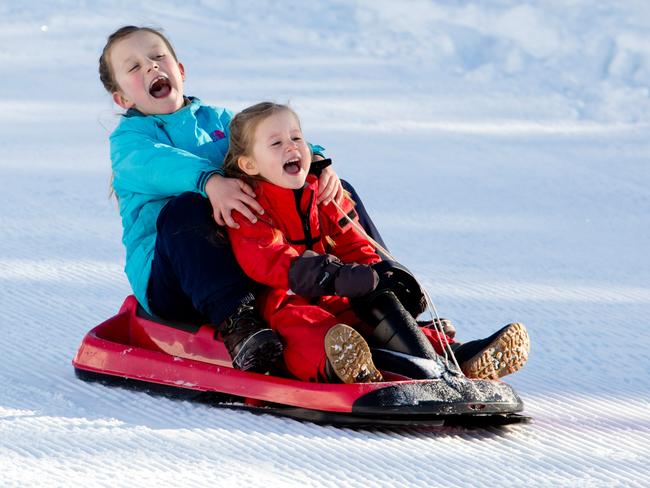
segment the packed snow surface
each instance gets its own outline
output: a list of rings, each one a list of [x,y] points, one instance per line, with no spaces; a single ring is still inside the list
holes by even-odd
[[[274,1],[162,0],[154,2],[45,0],[0,3],[0,195],[0,358],[0,486],[540,486],[650,486],[647,461],[650,456],[650,139],[650,5],[645,1],[436,1],[340,0],[325,2]],[[96,62],[108,34],[125,23],[164,27],[188,73],[187,93],[235,110],[265,99],[292,103],[310,140],[326,147],[340,175],[354,183],[393,253],[422,279],[443,316],[455,320],[460,340],[484,336],[511,320],[528,324],[533,346],[528,366],[507,380],[524,400],[534,424],[498,429],[340,429],[168,400],[78,381],[70,362],[85,332],[117,311],[129,288],[123,272],[124,256],[117,205],[108,196],[110,173],[107,139],[120,114],[98,82]]]

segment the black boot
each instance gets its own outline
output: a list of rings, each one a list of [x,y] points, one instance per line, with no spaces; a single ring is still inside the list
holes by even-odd
[[[268,372],[282,355],[283,346],[276,334],[262,322],[255,311],[252,300],[241,303],[234,313],[223,322],[218,328],[227,349],[232,359],[233,367],[245,371],[251,371],[263,373]]]
[[[528,334],[524,325],[520,323],[511,323],[485,339],[474,340],[461,344],[452,344],[451,348],[463,373],[469,378],[476,379],[490,379],[494,380],[517,371],[522,368],[527,360],[530,349],[530,343]]]
[[[365,297],[351,300],[352,308],[360,319],[374,329],[372,339],[372,346],[386,349],[422,358],[436,360],[438,356],[433,347],[421,330],[412,315],[405,309],[392,291],[386,290],[381,290]]]

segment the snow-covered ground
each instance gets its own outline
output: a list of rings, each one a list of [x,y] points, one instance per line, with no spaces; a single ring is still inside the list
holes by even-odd
[[[650,428],[650,259],[650,5],[645,1],[438,1],[340,0],[325,2],[184,0],[89,2],[82,0],[0,2],[0,358],[0,486],[401,486],[649,486]],[[187,93],[235,110],[264,99],[292,102],[310,139],[327,147],[340,174],[355,184],[394,254],[421,276],[443,316],[456,320],[461,340],[481,336],[512,320],[528,324],[533,343],[529,365],[511,379],[535,424],[477,431],[412,429],[368,431],[331,428],[168,400],[77,381],[70,362],[85,332],[116,311],[129,290],[122,268],[121,228],[115,203],[108,198],[109,167],[107,138],[119,115],[97,80],[96,61],[108,33],[128,22],[165,28],[188,72]]]

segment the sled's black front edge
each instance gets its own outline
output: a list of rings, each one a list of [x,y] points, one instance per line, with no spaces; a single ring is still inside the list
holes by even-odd
[[[358,398],[352,406],[352,413],[360,415],[372,415],[383,414],[399,416],[407,415],[430,415],[449,416],[468,415],[487,416],[495,414],[513,414],[523,411],[523,402],[515,395],[508,401],[502,399],[496,400],[479,401],[469,399],[451,402],[439,396],[434,383],[410,383],[394,385],[372,391]]]
[[[496,427],[514,424],[523,424],[532,422],[532,417],[516,413],[505,413],[501,414],[481,415],[465,415],[449,416],[445,418],[445,426],[471,427],[479,428]]]
[[[232,404],[223,404],[222,407],[258,414],[264,414],[323,425],[330,425],[338,427],[345,427],[367,429],[386,427],[441,427],[445,425],[445,420],[437,416],[427,418],[423,416],[416,418],[396,418],[389,416],[360,416],[348,413],[321,411],[296,407],[276,406],[266,406],[260,407]]]
[[[451,427],[472,428],[480,428],[499,427],[513,424],[528,423],[533,419],[523,415],[511,413],[479,415],[474,414],[456,415],[407,415],[393,416],[389,415],[373,416],[356,415],[352,413],[343,413],[319,411],[300,408],[277,406],[260,407],[232,404],[219,405],[226,408],[245,411],[255,414],[265,414],[324,425],[364,429],[385,428]]]

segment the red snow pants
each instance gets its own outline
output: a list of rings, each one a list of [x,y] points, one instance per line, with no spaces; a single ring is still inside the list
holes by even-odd
[[[372,329],[360,321],[351,309],[347,298],[334,296],[321,297],[314,305],[306,299],[296,295],[285,295],[280,299],[281,290],[273,290],[263,298],[261,314],[270,326],[280,337],[284,345],[284,362],[289,373],[303,381],[322,381],[325,377],[325,357],[324,338],[331,327],[340,323],[353,327],[365,337],[370,337]],[[442,354],[442,341],[435,329],[421,328],[423,332],[438,354]],[[448,343],[454,343],[453,339],[447,337]]]
[[[280,337],[284,345],[284,360],[287,370],[294,376],[304,381],[322,381],[325,377],[325,366],[326,358],[324,344],[325,336],[331,327],[340,323],[353,327],[365,336],[370,332],[358,319],[352,311],[346,298],[333,296],[323,297],[313,305],[306,299],[295,295],[285,297],[281,306],[273,310],[263,309],[262,315],[269,325]]]
[[[425,335],[434,348],[437,354],[444,355],[443,350],[445,344],[445,337],[448,344],[452,344],[455,342],[454,339],[439,332],[433,328],[425,327],[421,327],[420,329]]]

